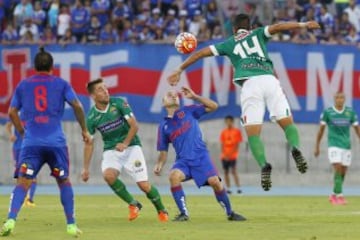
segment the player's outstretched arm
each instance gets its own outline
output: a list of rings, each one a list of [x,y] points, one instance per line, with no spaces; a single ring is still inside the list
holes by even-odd
[[[81,175],[83,181],[86,182],[87,182],[90,176],[89,170],[92,156],[94,148],[94,140],[91,138],[92,139],[86,142],[85,143],[84,150],[84,154],[83,159],[84,157],[83,164],[83,169]]]
[[[274,24],[269,26],[268,31],[271,35],[274,34],[285,31],[298,29],[300,28],[315,29],[319,29],[320,27],[320,25],[315,21],[309,21],[307,22],[286,22]]]
[[[176,86],[180,79],[181,72],[194,63],[200,59],[203,58],[211,56],[213,56],[213,54],[209,47],[206,47],[196,51],[191,55],[181,64],[179,68],[172,73],[167,79],[169,84],[172,86]]]
[[[324,133],[325,127],[327,125],[321,124],[319,130],[317,134],[315,147],[314,154],[315,157],[318,157],[320,153],[320,144],[322,137]]]
[[[185,97],[192,99],[199,102],[205,106],[205,110],[206,112],[210,112],[214,111],[218,108],[218,104],[214,101],[208,98],[203,97],[194,93],[193,90],[188,87],[182,87],[182,91]]]
[[[86,126],[85,115],[81,102],[79,100],[75,100],[71,102],[71,105],[74,111],[74,113],[79,124],[81,128],[84,142],[86,142],[90,141],[90,137],[91,138],[87,130]]]
[[[160,151],[159,154],[157,162],[154,167],[154,171],[155,175],[160,176],[161,174],[162,169],[166,162],[167,158],[167,153],[168,155],[167,151]]]
[[[354,129],[359,139],[360,139],[360,125],[354,125]]]
[[[19,116],[18,111],[19,111],[18,109],[14,107],[10,107],[8,111],[9,118],[11,119],[12,123],[17,131],[19,132],[22,137],[24,133],[24,129]]]

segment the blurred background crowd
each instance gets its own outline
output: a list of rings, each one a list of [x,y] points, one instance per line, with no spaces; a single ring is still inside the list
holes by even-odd
[[[255,27],[286,21],[299,21],[303,22],[313,20],[318,21],[321,25],[321,30],[309,31],[302,29],[296,32],[286,32],[273,37],[274,41],[288,41],[303,44],[311,43],[360,45],[360,0],[219,0],[41,0],[0,0],[0,23],[1,41],[3,45],[24,44],[50,44],[57,43],[65,45],[74,43],[93,44],[106,44],[124,42],[140,43],[144,42],[159,43],[172,43],[177,34],[184,31],[189,31],[196,35],[199,41],[225,38],[231,34],[231,18],[241,12],[248,13],[251,17],[251,25]]]

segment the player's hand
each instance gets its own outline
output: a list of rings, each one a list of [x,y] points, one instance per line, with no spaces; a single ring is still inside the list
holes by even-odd
[[[81,175],[82,180],[85,182],[87,182],[90,177],[89,170],[87,169],[83,169]]]
[[[128,146],[127,144],[122,143],[118,143],[115,148],[116,150],[121,152],[125,150]]]
[[[307,22],[306,23],[306,27],[309,29],[320,29],[320,24],[319,26],[318,22],[314,21],[309,21]]]
[[[85,143],[89,143],[90,142],[92,138],[89,132],[87,131],[82,131],[82,134],[83,140]]]
[[[17,137],[15,135],[11,135],[9,138],[10,142],[12,142],[12,143],[16,141]]]
[[[193,99],[197,96],[193,91],[193,90],[188,87],[182,87],[181,90],[183,94],[186,98]]]
[[[317,146],[317,148],[315,148],[314,152],[314,156],[317,157],[320,155],[320,150]]]
[[[178,83],[180,79],[181,71],[179,70],[177,70],[173,72],[167,79],[168,83],[172,86],[176,86]]]
[[[162,169],[162,165],[158,163],[157,163],[154,168],[154,174],[158,176],[162,175],[161,174]]]

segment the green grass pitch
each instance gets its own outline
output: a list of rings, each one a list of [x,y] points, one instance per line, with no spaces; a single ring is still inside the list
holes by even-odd
[[[78,225],[84,232],[80,239],[95,240],[99,239],[146,240],[152,239],[159,240],[191,240],[195,239],[204,240],[216,239],[221,240],[240,239],[253,240],[332,240],[355,240],[360,239],[360,197],[348,197],[348,206],[331,206],[328,202],[326,197],[315,197],[311,196],[305,197],[280,197],[230,196],[234,210],[249,218],[247,222],[230,222],[226,220],[225,215],[213,196],[188,196],[187,200],[191,218],[190,222],[174,222],[162,223],[158,222],[156,213],[153,207],[147,199],[141,195],[136,197],[143,203],[143,209],[139,218],[132,222],[127,221],[127,205],[113,195],[76,196],[76,213]],[[28,239],[33,240],[49,239],[53,240],[62,239],[73,239],[66,234],[65,227],[65,222],[59,198],[55,196],[40,196],[36,197],[37,206],[33,208],[23,208],[19,216],[14,233],[8,239]],[[177,212],[174,202],[170,196],[163,196],[164,201],[172,218]],[[8,196],[0,196],[0,204],[1,218],[5,219],[8,207]]]

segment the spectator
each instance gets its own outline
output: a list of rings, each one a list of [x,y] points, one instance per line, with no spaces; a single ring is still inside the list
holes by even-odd
[[[158,28],[163,26],[163,23],[164,21],[160,14],[161,12],[159,8],[154,8],[151,13],[152,13],[146,24],[150,30],[150,31],[154,33],[156,30]]]
[[[124,5],[124,0],[116,0],[116,5],[112,12],[112,19],[113,23],[117,25],[121,22],[123,22],[125,18],[131,18],[132,16],[132,14],[130,9],[125,3]]]
[[[26,30],[22,36],[21,37],[18,43],[18,44],[27,45],[32,44],[36,44],[37,42],[34,38],[34,37],[31,31],[30,30]]]
[[[109,20],[109,17],[108,17],[110,9],[110,1],[108,0],[94,0],[92,3],[91,14],[92,16],[96,16],[102,28]]]
[[[212,33],[215,26],[216,25],[220,23],[218,15],[218,10],[217,5],[215,0],[211,0],[207,5],[206,11],[205,13],[205,17],[207,25],[211,33]]]
[[[321,13],[319,19],[319,24],[321,25],[323,34],[323,38],[327,38],[329,36],[333,33],[335,27],[335,23],[334,18],[331,13],[329,13],[326,5],[324,3],[321,8]]]
[[[44,29],[44,33],[40,40],[41,45],[44,45],[53,44],[57,43],[57,39],[53,32],[52,31],[51,27],[47,27]]]
[[[63,5],[60,10],[60,13],[58,17],[57,33],[57,37],[58,39],[62,38],[65,34],[66,30],[70,28],[71,21],[71,17],[69,13],[69,9],[67,5]]]
[[[137,36],[136,32],[133,28],[131,21],[126,19],[124,22],[124,26],[122,31],[121,34],[121,41],[128,42],[137,42]]]
[[[223,36],[221,27],[218,23],[216,26],[215,24],[213,31],[211,35],[211,39],[215,40],[219,40],[224,38],[224,36]]]
[[[35,40],[33,41],[38,41],[39,37],[39,33],[37,25],[32,22],[32,18],[30,17],[28,17],[24,19],[24,23],[21,26],[19,32],[20,37],[23,38],[26,32],[27,33],[29,30],[31,33],[31,39]],[[26,36],[27,41],[28,40],[30,40],[30,36]]]
[[[9,22],[6,27],[4,31],[1,36],[2,41],[0,42],[4,45],[12,45],[16,44],[19,39],[19,36],[16,30],[11,22]]]
[[[360,32],[360,7],[358,6],[356,6],[356,4],[355,0],[349,0],[349,6],[343,11],[347,13],[349,18],[349,22],[353,25],[356,31],[356,32]]]
[[[71,14],[71,27],[72,33],[76,38],[78,43],[83,41],[84,38],[88,30],[88,29],[90,22],[90,14],[87,10],[83,5],[81,0],[76,0],[75,7],[72,9]]]
[[[118,37],[117,34],[117,33],[113,28],[112,24],[107,22],[101,31],[100,36],[100,43],[105,44],[111,44],[116,42]]]
[[[196,11],[202,11],[202,0],[184,0],[184,6],[188,13],[188,16],[191,18],[193,18],[195,14],[196,16]]]
[[[101,29],[101,24],[96,15],[93,15],[91,18],[90,25],[87,31],[86,36],[86,42],[88,43],[92,43],[96,44],[100,43],[99,38],[100,33]]]
[[[354,28],[354,26],[350,23],[349,19],[348,14],[347,12],[343,12],[340,19],[337,27],[337,31],[342,38],[343,38],[348,35],[349,35],[351,28]]]
[[[318,41],[317,40],[314,34],[308,31],[307,28],[302,28],[296,33],[292,39],[292,40],[294,43],[303,44],[314,44]]]
[[[344,37],[342,42],[343,44],[352,45],[356,45],[360,44],[360,38],[358,34],[357,33],[355,28],[351,28],[349,33],[348,35]]]
[[[151,32],[149,28],[150,27],[145,26],[139,34],[139,41],[142,42],[149,42],[153,40],[154,39],[154,35]]]
[[[164,33],[161,27],[157,27],[155,30],[153,38],[154,39],[150,42],[159,43],[165,43],[166,41],[166,37],[165,39]]]
[[[190,32],[195,35],[198,39],[199,40],[202,36],[202,40],[204,40],[204,31],[206,31],[206,24],[205,20],[201,14],[200,10],[196,10],[189,25],[189,32]]]
[[[179,21],[176,17],[175,19],[175,10],[171,9],[169,9],[167,13],[166,18],[165,17],[163,28],[164,28],[164,32],[167,36],[171,35],[176,36],[179,32]]]
[[[16,28],[20,27],[23,23],[25,19],[33,16],[33,7],[30,0],[21,0],[21,2],[17,4],[14,10],[14,14],[13,12],[14,18],[15,28]]]
[[[334,0],[336,9],[336,12],[337,16],[342,16],[344,9],[346,9],[348,7],[349,1],[350,0]]]
[[[338,38],[335,34],[336,33],[333,33],[329,35],[326,39],[323,39],[319,42],[322,44],[332,45],[339,44],[340,42]]]
[[[48,13],[48,23],[50,27],[51,27],[54,32],[56,32],[57,25],[58,21],[58,17],[60,5],[60,0],[53,0],[50,6]]]
[[[189,31],[188,29],[191,21],[187,16],[187,11],[185,9],[181,9],[183,10],[180,10],[179,15],[179,32],[185,32]]]
[[[67,29],[65,32],[64,36],[59,40],[59,44],[63,46],[70,44],[78,43],[77,42],[77,41],[76,37],[72,35],[72,33],[71,29]]]
[[[43,11],[41,3],[40,1],[36,1],[34,4],[34,12],[32,17],[33,21],[33,23],[37,25],[40,35],[43,33],[46,23],[46,14],[44,10]]]

